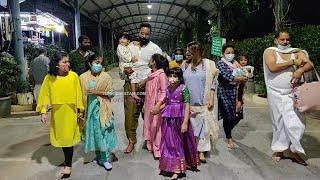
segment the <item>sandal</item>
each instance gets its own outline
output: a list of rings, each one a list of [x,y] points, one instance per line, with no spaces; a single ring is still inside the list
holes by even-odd
[[[64,169],[62,173],[61,172],[62,176],[61,175],[60,179],[66,179],[70,177],[71,175],[71,168],[69,167],[70,168],[68,172],[66,169],[66,167],[64,167]]]
[[[291,152],[292,158],[292,162],[294,162],[301,165],[306,166],[309,164],[305,163],[307,162],[303,160],[298,154],[298,153]]]

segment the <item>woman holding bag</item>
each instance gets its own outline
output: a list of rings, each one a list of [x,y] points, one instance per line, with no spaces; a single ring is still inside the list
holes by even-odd
[[[266,49],[263,56],[264,73],[268,96],[268,102],[270,111],[270,115],[272,122],[273,136],[271,148],[274,152],[273,159],[278,162],[284,157],[283,152],[290,148],[291,154],[293,161],[306,166],[307,164],[299,155],[298,153],[306,154],[300,142],[305,129],[305,118],[294,106],[294,102],[292,96],[292,90],[293,84],[298,84],[303,74],[312,69],[313,65],[311,61],[308,58],[307,52],[299,49],[290,47],[290,37],[288,31],[281,31],[276,34],[275,40],[276,47],[271,47]]]

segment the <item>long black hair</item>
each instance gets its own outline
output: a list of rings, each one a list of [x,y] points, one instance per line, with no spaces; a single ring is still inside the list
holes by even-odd
[[[53,56],[50,61],[49,66],[49,74],[55,76],[57,76],[59,71],[58,67],[56,67],[60,64],[59,63],[63,58],[68,56],[68,54],[64,51],[57,51]]]
[[[227,48],[232,48],[235,52],[235,47],[231,44],[225,44],[224,46],[223,44],[222,50],[222,54],[224,54]]]
[[[163,69],[166,75],[168,75],[169,71],[169,63],[165,57],[160,54],[156,53],[157,54],[153,54],[152,57],[151,57],[153,61],[155,61],[156,70],[157,69]]]
[[[171,75],[176,75],[178,77],[179,81],[179,85],[184,84],[183,73],[182,69],[178,67],[170,69],[169,74],[169,75],[173,74]]]

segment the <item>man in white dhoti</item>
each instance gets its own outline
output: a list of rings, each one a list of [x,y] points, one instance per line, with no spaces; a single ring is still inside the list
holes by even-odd
[[[312,62],[309,60],[307,52],[299,49],[290,47],[290,40],[289,33],[285,31],[281,31],[276,34],[275,41],[276,47],[271,47],[266,49],[263,56],[264,62],[264,73],[268,97],[267,97],[269,106],[270,116],[272,123],[273,136],[271,148],[274,152],[273,159],[278,162],[284,157],[283,152],[290,148],[290,152],[293,161],[306,166],[308,164],[300,157],[298,153],[306,154],[300,142],[305,129],[305,116],[295,109],[292,97],[292,83],[299,83],[303,73],[312,69]]]

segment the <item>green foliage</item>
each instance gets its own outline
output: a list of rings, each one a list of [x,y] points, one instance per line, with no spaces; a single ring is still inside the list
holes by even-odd
[[[34,43],[28,42],[26,43],[24,43],[24,50],[25,56],[30,63],[33,59],[35,59],[39,54],[39,46],[35,45]]]
[[[261,37],[248,39],[241,41],[235,43],[235,48],[237,52],[247,54],[249,57],[249,63],[255,67],[255,75],[254,79],[256,84],[265,84],[263,76],[263,53],[265,49],[273,45],[274,33]],[[294,27],[288,30],[290,34],[292,47],[297,47],[308,51],[310,59],[314,62],[318,71],[320,70],[320,26],[308,25],[310,26],[298,27]]]
[[[65,50],[61,47],[57,45],[49,44],[51,45],[47,45],[44,47],[47,51],[47,56],[48,58],[49,56],[50,60],[57,51],[61,51]]]
[[[221,34],[222,32],[222,37],[226,37],[234,39],[241,39],[245,33],[246,29],[246,21],[250,14],[250,10],[248,2],[248,0],[233,0],[224,7],[223,6],[222,15],[222,29]]]
[[[14,58],[6,57],[0,54],[0,97],[4,97],[4,96],[8,95],[8,93],[15,90],[18,79],[19,69],[19,67],[17,63]]]
[[[24,81],[19,81],[17,85],[17,92],[20,93],[25,93],[30,92],[30,86],[29,79],[28,79]]]
[[[114,53],[112,50],[112,47],[107,44],[104,47],[104,55],[103,53],[104,61],[104,67],[108,69],[113,67],[117,66],[119,61],[115,51]],[[96,47],[92,47],[92,49],[94,53],[98,53],[99,55],[99,47],[95,46]]]

